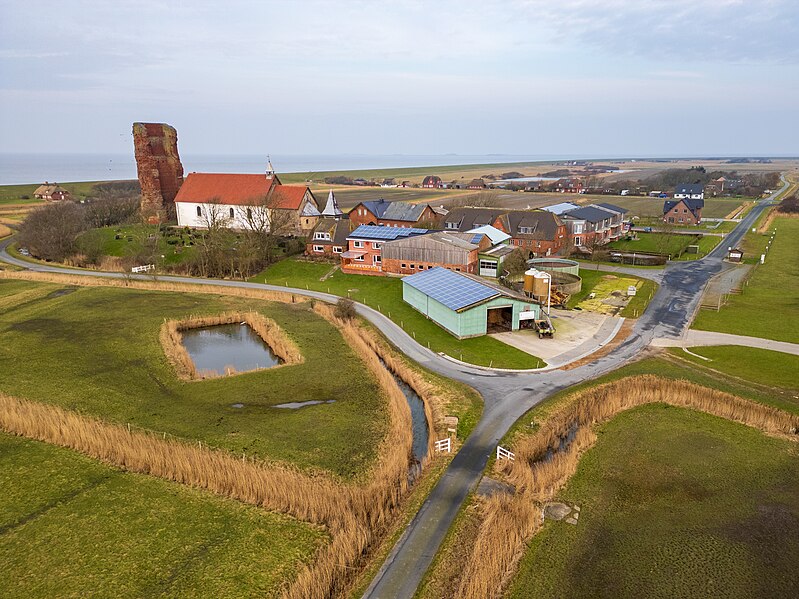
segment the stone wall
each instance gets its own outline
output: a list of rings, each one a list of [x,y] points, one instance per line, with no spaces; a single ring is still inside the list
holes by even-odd
[[[151,224],[160,223],[174,218],[175,214],[174,200],[183,181],[183,169],[177,149],[177,133],[175,128],[169,125],[160,123],[133,123],[134,148],[138,177],[141,187],[141,212],[144,219]]]

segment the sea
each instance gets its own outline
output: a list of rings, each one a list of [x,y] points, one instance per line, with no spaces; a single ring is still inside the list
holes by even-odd
[[[45,181],[59,183],[87,181],[129,180],[137,177],[135,159],[131,154],[20,154],[0,153],[0,185],[41,183]],[[490,154],[482,155],[445,154],[441,155],[367,155],[344,154],[340,155],[271,155],[271,161],[277,173],[340,171],[346,170],[503,163],[579,160],[579,156]],[[248,173],[260,173],[266,170],[267,156],[245,155],[180,155],[185,172]]]

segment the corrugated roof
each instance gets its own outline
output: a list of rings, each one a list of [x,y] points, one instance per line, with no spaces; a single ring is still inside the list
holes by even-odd
[[[556,204],[550,206],[544,207],[543,210],[559,215],[570,210],[579,208],[579,205],[575,204],[571,202],[564,202]]]
[[[478,282],[468,277],[442,267],[436,267],[403,278],[403,282],[416,289],[454,311],[459,311],[502,295],[500,291]]]
[[[479,233],[487,236],[493,245],[496,245],[512,238],[512,236],[490,225],[484,225],[469,230],[467,233]]]

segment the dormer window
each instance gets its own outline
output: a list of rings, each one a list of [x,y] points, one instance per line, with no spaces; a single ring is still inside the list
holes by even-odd
[[[317,240],[322,240],[329,241],[331,238],[329,233],[327,232],[315,232],[314,235],[314,239]]]
[[[458,229],[458,222],[447,222],[446,224],[446,228],[449,229]]]

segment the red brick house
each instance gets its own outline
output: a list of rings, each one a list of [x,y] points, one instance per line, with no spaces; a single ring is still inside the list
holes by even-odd
[[[443,187],[443,183],[440,177],[433,175],[429,175],[424,178],[422,185],[423,188],[427,188],[436,189]]]
[[[663,222],[676,225],[685,224],[700,225],[702,218],[702,210],[704,203],[704,199],[696,199],[684,198],[684,199],[665,201],[663,209]]]
[[[364,225],[360,225],[346,237],[347,249],[341,255],[341,269],[343,273],[352,274],[382,275],[382,247],[387,242],[406,237],[425,234],[429,231],[425,229]]]
[[[414,204],[406,202],[395,202],[387,201],[382,198],[378,200],[360,202],[348,214],[350,220],[354,226],[363,225],[374,225],[410,228],[423,228],[433,225],[439,221],[439,215],[427,204]]]
[[[323,217],[318,222],[307,238],[306,249],[305,254],[310,257],[337,257],[344,253],[347,247],[347,238],[350,233],[350,222],[345,218],[333,218]]]
[[[585,189],[583,181],[580,179],[574,179],[564,178],[555,182],[554,186],[554,190],[561,193],[579,194],[584,193]]]
[[[467,189],[476,190],[483,190],[487,188],[486,184],[482,178],[477,178],[479,179],[474,179],[467,185]]]
[[[562,254],[568,245],[568,232],[566,226],[556,214],[542,210],[527,211],[484,208],[455,208],[444,217],[444,229],[449,232],[454,231],[465,232],[484,225],[490,225],[512,236],[508,244],[516,247],[522,247],[528,250],[531,257]]]

